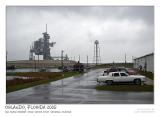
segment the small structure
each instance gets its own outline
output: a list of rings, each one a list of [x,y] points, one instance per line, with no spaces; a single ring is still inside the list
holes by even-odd
[[[82,72],[84,71],[84,65],[78,61],[78,63],[76,63],[73,67],[74,72],[75,71]]]
[[[148,71],[154,73],[154,53],[150,53],[152,54],[148,54],[134,59],[133,58],[134,68],[140,69],[138,70]]]

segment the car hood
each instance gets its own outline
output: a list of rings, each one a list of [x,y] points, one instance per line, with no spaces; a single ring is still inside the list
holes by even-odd
[[[96,77],[99,78],[105,78],[109,76],[104,75],[106,76],[101,75],[101,76]]]
[[[131,75],[128,77],[134,77],[145,78],[145,76],[141,75]]]

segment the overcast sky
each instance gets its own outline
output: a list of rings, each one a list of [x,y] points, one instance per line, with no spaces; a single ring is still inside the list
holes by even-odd
[[[51,50],[51,56],[60,56],[62,50],[64,50],[65,55],[67,53],[69,57],[73,59],[75,57],[77,61],[80,53],[81,58],[81,62],[86,62],[86,55],[90,56],[89,57],[89,62],[93,62],[94,48],[94,41],[97,40],[99,41],[101,61],[106,63],[113,62],[124,62],[126,52],[128,62],[132,62],[132,56],[137,57],[145,55],[154,52],[154,8],[146,6],[142,7],[130,7],[104,7],[100,6],[84,7],[78,7],[74,6],[70,7],[61,6],[53,7],[43,7],[37,6],[27,7],[25,6],[21,7],[17,7],[7,6],[7,44],[8,60],[20,60],[29,59],[29,52],[30,46],[32,42],[42,37],[42,33],[45,32],[45,24],[48,23],[48,32],[51,37],[50,42],[56,42],[55,46]]]

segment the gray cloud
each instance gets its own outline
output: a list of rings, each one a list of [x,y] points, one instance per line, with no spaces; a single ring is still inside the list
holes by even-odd
[[[143,7],[134,6],[122,7],[116,7],[100,6],[102,7],[94,6],[89,7],[79,6],[66,7],[64,6],[53,6],[40,7],[31,6],[33,7],[25,6],[20,7],[12,6],[7,6],[7,44],[8,58],[9,60],[28,59],[29,52],[29,48],[32,42],[40,38],[45,30],[45,24],[48,23],[48,32],[51,36],[50,41],[56,41],[56,45],[52,48],[51,52],[52,56],[60,55],[60,51],[63,49],[69,56],[73,58],[75,56],[78,60],[78,55],[81,54],[81,59],[84,63],[86,60],[86,56],[88,53],[90,62],[92,62],[93,58],[93,54],[94,48],[93,44],[96,39],[100,41],[101,56],[102,62],[114,62],[112,61],[119,62],[124,61],[124,54],[127,53],[127,57],[128,61],[131,61],[131,57],[133,56],[137,57],[154,51],[154,8],[149,6]]]

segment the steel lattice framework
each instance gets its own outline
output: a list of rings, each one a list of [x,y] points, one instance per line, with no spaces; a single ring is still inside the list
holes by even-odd
[[[38,40],[34,41],[35,42],[31,45],[30,50],[29,60],[33,60],[34,58],[33,53],[36,55],[43,55],[43,60],[51,60],[50,47],[52,47],[57,43],[55,42],[50,42],[52,43],[49,42],[50,36],[47,32],[47,23],[46,26],[46,32],[42,33],[43,34],[43,38],[39,38]]]

